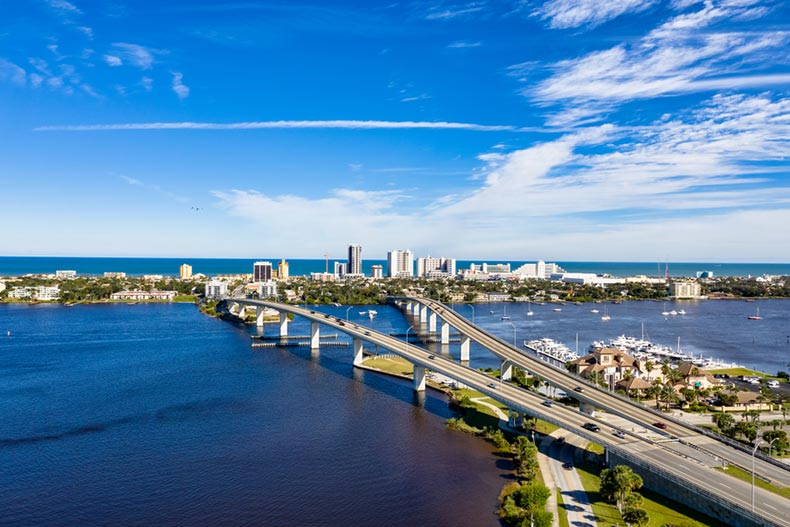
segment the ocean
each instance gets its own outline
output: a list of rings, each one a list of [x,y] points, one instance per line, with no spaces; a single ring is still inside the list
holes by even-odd
[[[75,270],[82,275],[100,276],[105,272],[124,272],[131,276],[138,276],[146,274],[178,275],[179,266],[185,262],[193,266],[193,272],[207,275],[252,273],[253,263],[260,260],[273,262],[275,269],[281,258],[233,259],[209,258],[129,258],[107,257],[55,257],[1,256],[0,261],[0,276],[18,276],[26,274],[50,274],[58,270]],[[710,271],[715,276],[735,276],[739,277],[769,275],[790,275],[790,263],[705,263],[671,262],[668,266],[669,275],[679,277],[694,277],[699,271]],[[556,262],[569,272],[608,274],[615,276],[645,275],[650,276],[665,275],[667,264],[652,262]],[[308,275],[312,272],[323,272],[328,268],[331,272],[334,268],[334,262],[345,262],[345,260],[330,259],[328,263],[323,259],[287,259],[291,276]],[[457,269],[467,269],[473,263],[510,263],[512,270],[525,263],[535,262],[481,260],[457,260]],[[372,265],[381,265],[386,273],[386,260],[363,259],[363,272],[370,277]]]

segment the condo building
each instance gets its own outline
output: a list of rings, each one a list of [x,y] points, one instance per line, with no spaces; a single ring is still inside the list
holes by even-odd
[[[271,281],[273,276],[272,267],[272,263],[268,261],[259,261],[254,263],[253,276],[253,282],[262,282]]]
[[[412,277],[414,274],[414,262],[413,253],[407,249],[405,250],[395,250],[388,252],[387,260],[388,266],[388,277]]]
[[[348,248],[347,274],[359,276],[363,274],[362,269],[362,247],[358,244],[351,244]]]

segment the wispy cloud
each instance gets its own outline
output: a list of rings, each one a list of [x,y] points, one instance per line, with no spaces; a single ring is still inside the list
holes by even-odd
[[[580,117],[582,123],[588,123],[625,101],[712,90],[765,87],[785,84],[790,81],[790,73],[761,71],[780,61],[790,43],[790,31],[740,32],[719,32],[703,29],[720,20],[740,16],[751,9],[752,0],[737,2],[723,2],[719,7],[708,1],[700,10],[675,16],[634,43],[625,43],[578,58],[560,61],[551,66],[552,75],[525,89],[523,93],[542,105],[560,104],[565,106],[560,116],[553,117],[553,125],[573,123],[572,118]],[[528,81],[535,67],[533,63],[511,66],[509,73]]]
[[[112,67],[116,67],[120,66],[124,63],[121,58],[115,55],[105,54],[102,58],[108,66]]]
[[[52,8],[58,11],[66,13],[77,14],[82,14],[82,11],[72,3],[65,0],[47,0],[46,3]]]
[[[468,15],[482,11],[486,5],[481,2],[470,2],[472,3],[445,5],[443,4],[431,6],[427,9],[423,17],[428,20],[444,20],[451,19]]]
[[[154,50],[140,45],[128,43],[114,43],[115,53],[119,56],[126,62],[141,69],[146,70],[151,69],[154,59]]]
[[[185,204],[191,202],[190,198],[180,195],[164,189],[159,185],[146,183],[138,179],[119,174],[119,179],[120,179],[129,185],[141,188],[164,196],[179,203]]]
[[[181,130],[185,129],[206,130],[279,129],[426,129],[463,130],[489,132],[498,131],[518,131],[517,127],[509,125],[488,125],[469,123],[434,121],[387,121],[365,120],[299,120],[295,121],[282,120],[278,121],[262,121],[227,123],[193,122],[167,122],[112,124],[78,125],[57,125],[36,127],[34,131],[102,131],[125,130]]]
[[[540,8],[536,10],[535,14],[548,21],[551,28],[558,29],[574,28],[582,26],[594,27],[625,14],[641,12],[656,4],[658,0],[550,0]]]
[[[457,41],[450,43],[447,47],[451,49],[457,49],[474,48],[482,46],[481,42]]]
[[[179,72],[171,72],[173,77],[172,82],[172,88],[178,97],[178,98],[182,100],[188,97],[190,93],[190,89],[182,83],[183,74]]]
[[[25,86],[27,77],[26,71],[21,67],[3,58],[0,58],[0,80],[4,81],[8,81],[18,86]]]

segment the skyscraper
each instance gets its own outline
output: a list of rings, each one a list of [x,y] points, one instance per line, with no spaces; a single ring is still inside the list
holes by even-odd
[[[278,274],[280,279],[289,279],[289,263],[283,258],[280,262],[278,266]]]
[[[264,282],[272,280],[272,263],[268,261],[259,261],[254,263],[254,271],[253,273],[255,282]]]
[[[348,263],[347,270],[348,274],[353,275],[362,275],[362,256],[361,258],[362,249],[361,245],[355,244],[351,244],[348,248]]]
[[[412,277],[414,273],[413,267],[413,253],[409,249],[405,250],[395,250],[388,252],[388,277]]]

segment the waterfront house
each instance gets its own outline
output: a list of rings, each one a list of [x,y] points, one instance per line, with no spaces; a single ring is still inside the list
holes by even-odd
[[[720,384],[718,380],[713,377],[713,375],[690,362],[685,362],[677,369],[683,377],[682,381],[685,387],[703,390]]]
[[[638,377],[642,374],[639,368],[639,363],[635,358],[616,348],[610,347],[603,347],[593,351],[589,354],[570,362],[570,368],[580,375],[590,378],[599,375],[609,384],[614,384],[626,377]]]

